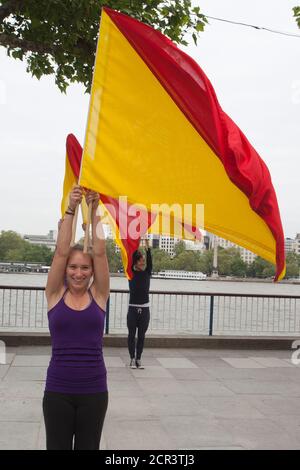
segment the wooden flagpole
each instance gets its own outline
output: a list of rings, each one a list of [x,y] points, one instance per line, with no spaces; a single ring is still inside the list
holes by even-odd
[[[71,247],[75,245],[76,230],[78,217],[79,205],[77,205],[75,210],[75,214],[73,219],[72,228],[72,235],[70,247],[71,245]]]
[[[83,252],[86,253],[87,253],[89,245],[90,229],[91,220],[92,206],[92,201],[88,206],[88,213],[86,227],[84,241],[84,247]]]

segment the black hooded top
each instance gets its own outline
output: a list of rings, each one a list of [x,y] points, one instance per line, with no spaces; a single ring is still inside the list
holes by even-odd
[[[133,278],[129,282],[129,287],[130,293],[129,304],[134,304],[141,305],[149,302],[149,296],[150,280],[152,272],[152,258],[150,249],[148,248],[146,251],[146,266],[145,270],[141,271],[135,271],[133,268]]]

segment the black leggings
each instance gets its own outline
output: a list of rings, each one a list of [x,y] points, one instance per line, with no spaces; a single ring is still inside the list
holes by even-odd
[[[150,319],[150,312],[149,307],[141,307],[141,308],[129,306],[127,317],[128,337],[128,347],[129,353],[131,358],[141,359],[142,354],[144,345],[145,334],[148,328]],[[135,342],[136,330],[138,331],[137,345]],[[136,356],[135,353],[135,348],[136,350]]]
[[[102,392],[91,394],[67,394],[49,391],[45,391],[43,401],[43,409],[46,431],[46,444],[47,450],[99,450],[102,428],[108,404],[108,392]]]

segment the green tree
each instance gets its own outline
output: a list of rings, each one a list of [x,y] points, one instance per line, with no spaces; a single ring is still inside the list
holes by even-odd
[[[285,278],[295,278],[299,276],[300,268],[300,256],[295,253],[291,252],[286,254],[286,274]]]
[[[185,241],[181,240],[177,242],[174,247],[174,256],[176,257],[180,255],[182,253],[186,251]]]
[[[227,275],[244,276],[247,268],[245,264],[241,258],[240,253],[238,249],[233,247],[232,248],[224,249],[221,247],[219,247],[218,252],[218,271],[220,275]]]
[[[22,250],[23,247],[25,242],[21,236],[15,232],[13,231],[1,231],[0,238],[0,260],[4,261],[7,259],[7,255],[10,250]]]
[[[1,260],[5,261],[16,262],[31,262],[42,263],[46,265],[50,265],[53,257],[53,253],[50,248],[44,245],[38,245],[32,244],[24,240],[18,235],[14,232],[10,232],[8,237],[6,232],[4,236],[2,234],[0,237],[0,246],[1,244],[2,238],[9,238],[11,243],[7,245],[7,249],[1,258]]]
[[[0,44],[6,48],[8,55],[16,59],[27,60],[27,71],[39,79],[43,75],[54,74],[56,83],[61,91],[65,91],[68,85],[73,82],[83,83],[87,91],[90,90],[101,10],[101,6],[106,6],[130,15],[158,29],[179,44],[187,44],[184,38],[187,33],[191,33],[195,42],[207,22],[205,16],[201,14],[199,7],[193,7],[191,0],[42,0],[0,0]]]
[[[298,278],[299,274],[299,268],[298,264],[294,263],[288,263],[286,267],[286,273],[285,278]]]
[[[50,248],[46,247],[47,246],[31,244],[29,242],[25,242],[24,244],[22,261],[29,262],[38,262],[43,263],[47,265],[50,265],[52,261],[53,255],[53,253]]]
[[[299,29],[300,27],[300,6],[297,6],[293,8],[294,16],[296,18],[296,22],[297,22]]]
[[[221,247],[218,247],[218,273],[221,275],[230,275],[231,271],[231,261],[232,255],[229,250],[227,250]]]
[[[213,268],[213,250],[206,250],[208,251],[204,251],[200,256],[199,265],[199,271],[200,271],[208,275],[211,275]]]
[[[172,269],[172,261],[170,255],[166,252],[157,248],[156,248],[152,250],[153,273],[154,272],[158,272],[163,270]]]
[[[247,276],[250,277],[264,278],[269,277],[273,277],[275,274],[275,266],[269,262],[261,258],[262,257],[257,257],[249,266],[247,272]]]
[[[174,269],[178,270],[191,271],[198,271],[200,270],[199,261],[199,253],[195,251],[182,251],[180,254],[173,259],[173,263]]]
[[[121,256],[119,251],[116,251],[117,246],[113,239],[106,239],[106,252],[109,265],[109,269],[111,273],[114,273],[119,271],[124,268],[123,267]]]
[[[233,276],[240,277],[245,277],[247,272],[247,264],[242,260],[240,256],[234,258],[232,261],[231,268],[231,273]]]

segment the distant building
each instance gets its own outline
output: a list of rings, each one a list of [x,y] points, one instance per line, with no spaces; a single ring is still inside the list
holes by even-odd
[[[208,233],[206,236],[205,234],[203,238],[204,242],[204,246],[205,250],[209,250],[211,247],[211,239]]]
[[[201,241],[184,240],[186,250],[189,251],[201,251],[201,252],[205,250],[205,246],[203,242]]]
[[[234,245],[239,249],[242,260],[246,263],[249,264],[253,263],[257,256],[256,254],[242,247],[239,247],[238,245]]]
[[[24,240],[32,244],[39,245],[43,245],[51,249],[51,251],[54,251],[56,246],[57,231],[55,230],[50,230],[48,234],[46,235],[33,235],[25,234],[23,237]]]
[[[293,239],[289,238],[285,238],[285,253],[292,253],[300,254],[300,233],[297,233],[295,238]]]
[[[159,248],[164,251],[166,251],[172,258],[174,255],[174,248],[176,244],[181,240],[179,239],[164,235],[161,235],[159,238]]]
[[[295,252],[296,244],[295,240],[290,238],[285,238],[285,253],[294,252]]]
[[[250,251],[238,245],[237,245],[230,241],[219,237],[216,237],[218,245],[219,246],[225,249],[231,248],[235,248],[239,250],[241,258],[245,263],[250,264],[256,259],[257,255]],[[207,233],[205,240],[205,245],[212,249],[213,243],[212,243],[214,235]]]
[[[294,251],[297,253],[295,254],[300,254],[300,233],[297,233],[296,236],[295,240]]]
[[[149,241],[150,246],[154,248],[158,248],[168,253],[172,258],[174,255],[174,249],[176,245],[179,241],[183,241],[185,245],[185,250],[198,251],[204,251],[204,244],[201,242],[189,240],[182,240],[179,238],[175,238],[166,235],[162,235],[148,234],[147,238]]]
[[[148,241],[151,248],[159,248],[160,239],[160,235],[150,233],[146,233],[142,238],[144,239],[145,237]],[[143,239],[141,242],[142,247],[144,244]]]

